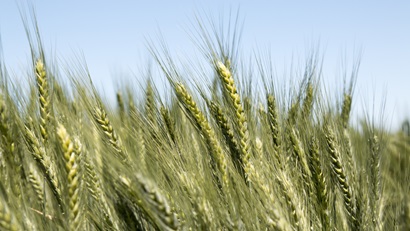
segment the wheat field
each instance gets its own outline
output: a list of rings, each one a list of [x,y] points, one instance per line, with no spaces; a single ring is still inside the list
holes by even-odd
[[[353,68],[351,77],[335,101],[322,87],[321,67],[317,56],[312,55],[292,87],[284,87],[274,79],[269,60],[260,57],[254,70],[243,61],[252,57],[239,57],[235,44],[236,34],[226,40],[217,32],[200,28],[200,49],[207,62],[199,67],[183,65],[168,52],[165,45],[156,46],[151,43],[148,47],[163,78],[168,82],[170,91],[162,95],[152,76],[141,76],[145,81],[138,87],[118,87],[115,105],[108,103],[91,82],[86,68],[76,65],[66,66],[55,64],[40,41],[30,41],[32,64],[27,77],[28,89],[20,87],[9,73],[3,61],[0,66],[0,230],[7,230],[410,230],[410,135],[407,130],[391,132],[375,125],[370,118],[362,118],[357,126],[352,125],[351,111],[357,70]],[[258,78],[260,89],[252,88],[251,78]],[[62,69],[67,73],[68,80],[60,77]]]

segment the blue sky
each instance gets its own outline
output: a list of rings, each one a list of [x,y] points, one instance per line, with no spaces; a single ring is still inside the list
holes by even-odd
[[[174,51],[198,56],[186,30],[191,27],[196,13],[204,13],[215,16],[239,7],[240,15],[244,22],[242,46],[249,53],[258,49],[270,48],[274,64],[280,69],[292,62],[292,57],[304,58],[312,43],[320,42],[320,47],[324,56],[324,81],[340,84],[340,63],[344,56],[350,63],[356,60],[358,51],[362,51],[361,66],[356,87],[354,109],[356,115],[361,115],[364,105],[372,105],[374,96],[377,112],[382,99],[386,98],[386,116],[388,128],[397,128],[402,120],[410,115],[410,103],[409,99],[410,79],[410,1],[398,1],[394,3],[385,1],[345,1],[338,3],[327,1],[218,1],[214,0],[202,1],[84,1],[77,0],[67,1],[54,1],[48,0],[28,1],[0,0],[0,31],[5,61],[15,81],[22,81],[22,68],[26,68],[30,62],[29,48],[19,10],[18,3],[26,10],[24,2],[31,2],[35,9],[46,51],[52,51],[58,58],[73,58],[82,51],[95,83],[109,94],[113,94],[114,79],[124,73],[133,73],[138,76],[140,69],[151,59],[146,47],[146,37],[156,38],[159,30],[163,34],[169,47]]]

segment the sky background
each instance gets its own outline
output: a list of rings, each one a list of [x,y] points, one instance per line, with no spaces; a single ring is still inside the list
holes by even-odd
[[[66,60],[83,54],[93,79],[98,88],[113,96],[117,78],[123,75],[138,78],[141,68],[152,60],[147,48],[147,38],[157,38],[160,31],[171,50],[177,53],[196,56],[200,55],[189,38],[189,33],[196,14],[216,16],[239,8],[239,16],[244,23],[241,47],[249,53],[270,48],[273,64],[280,70],[292,63],[292,59],[304,59],[314,43],[318,43],[324,58],[324,81],[334,83],[341,92],[341,60],[346,59],[350,65],[361,51],[361,65],[355,91],[353,108],[355,116],[363,116],[363,109],[371,110],[374,101],[376,117],[380,114],[379,110],[385,99],[385,127],[389,129],[399,128],[401,122],[410,115],[410,1],[346,1],[336,3],[328,1],[219,1],[215,0],[199,1],[85,1],[81,0],[61,1],[42,0],[32,1],[0,0],[0,34],[5,62],[14,82],[24,82],[24,76],[30,62],[30,51],[19,9],[28,12],[27,2],[34,6],[45,50],[50,52],[60,59]],[[346,66],[349,72],[351,65]]]

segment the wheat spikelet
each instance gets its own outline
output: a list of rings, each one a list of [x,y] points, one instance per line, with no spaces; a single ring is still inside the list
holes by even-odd
[[[236,122],[239,128],[240,145],[242,154],[241,157],[241,162],[244,170],[245,176],[245,180],[248,184],[249,178],[248,180],[249,160],[251,155],[249,133],[248,128],[247,121],[243,107],[241,103],[240,97],[237,91],[233,77],[230,71],[222,62],[218,61],[216,64],[217,71],[222,80],[225,91],[227,91],[230,97],[236,116],[235,115]]]
[[[67,106],[69,105],[69,101],[67,97],[67,95],[62,86],[57,81],[53,81],[53,100],[55,99],[58,103],[59,101],[59,105],[63,106]]]
[[[109,119],[105,111],[101,106],[96,106],[98,107],[95,107],[93,115],[95,120],[99,126],[98,126],[103,132],[111,145],[119,156],[123,162],[123,163],[127,165],[128,155],[122,145],[121,139],[113,128]]]
[[[135,104],[134,99],[129,94],[128,99],[128,116],[130,119],[131,124],[134,128],[137,124],[137,122],[136,115],[138,114],[136,105]]]
[[[348,128],[344,128],[343,130],[343,134],[342,141],[344,146],[346,147],[344,151],[344,156],[342,157],[346,158],[347,166],[347,173],[351,179],[351,180],[354,184],[357,182],[356,179],[356,161],[352,158],[354,158],[353,153],[353,147],[352,147],[350,135],[348,131]]]
[[[18,180],[21,173],[21,159],[19,153],[15,149],[15,142],[16,138],[12,132],[13,130],[12,122],[8,108],[6,108],[6,105],[2,98],[2,96],[0,93],[0,167],[0,179],[6,183],[4,183],[5,187],[10,188],[17,197],[21,197],[21,191],[19,187],[19,183],[15,180]],[[18,177],[12,177],[17,176]]]
[[[69,222],[70,230],[77,230],[80,224],[80,220],[79,211],[80,213],[79,190],[80,179],[79,172],[79,157],[81,153],[81,145],[75,144],[71,139],[64,126],[60,124],[57,129],[57,134],[60,141],[63,152],[64,158],[66,162],[67,178],[68,182],[69,214]]]
[[[100,202],[101,192],[100,183],[94,168],[91,164],[89,158],[86,156],[87,157],[83,158],[84,163],[85,177],[84,177],[87,188],[91,196],[97,203]]]
[[[31,184],[38,199],[38,203],[43,209],[44,212],[44,195],[45,195],[43,182],[40,175],[38,173],[34,167],[35,166],[30,165],[28,175],[28,179]]]
[[[301,143],[300,139],[296,133],[296,128],[292,127],[289,134],[290,138],[291,144],[293,148],[294,155],[296,156],[297,163],[299,163],[301,167],[301,171],[305,186],[306,185],[307,191],[309,188],[309,178],[311,175],[309,167],[307,161],[306,155]]]
[[[314,89],[313,85],[311,81],[309,81],[306,88],[306,94],[303,103],[302,107],[303,117],[305,118],[309,118],[310,115],[312,110],[314,97]]]
[[[117,101],[120,117],[122,122],[123,121],[125,120],[125,106],[123,98],[121,92],[117,92]]]
[[[233,130],[230,125],[227,118],[218,104],[214,102],[210,102],[209,107],[211,112],[215,118],[217,123],[221,130],[230,151],[231,157],[236,168],[239,172],[244,178],[244,174],[241,161],[241,156],[240,158],[241,153],[240,148],[238,144],[236,139],[235,139]]]
[[[329,230],[330,226],[330,222],[328,212],[328,193],[324,173],[323,174],[319,156],[319,145],[318,140],[314,137],[312,137],[311,144],[310,142],[308,155],[309,163],[310,170],[312,174],[312,179],[315,190],[316,199],[317,199],[318,208],[321,220],[322,230]]]
[[[167,109],[163,106],[161,106],[160,111],[161,114],[164,121],[169,135],[173,143],[176,144],[176,140],[175,125],[173,120],[170,114],[168,109]]]
[[[8,152],[13,153],[14,151],[14,144],[12,136],[10,132],[9,121],[9,120],[6,109],[6,105],[3,99],[2,95],[0,95],[0,130],[1,134],[0,137],[0,141],[3,140],[3,141],[0,145],[5,145],[4,150]]]
[[[344,128],[347,128],[348,126],[350,115],[352,100],[352,96],[349,94],[345,93],[343,102],[341,114],[342,124]]]
[[[47,127],[49,122],[50,116],[50,104],[49,89],[47,76],[46,71],[43,60],[39,58],[36,62],[35,67],[36,78],[39,95],[40,109],[40,129],[42,137],[42,142],[46,142],[48,138],[48,129]]]
[[[339,187],[342,193],[345,208],[348,216],[349,222],[350,227],[355,230],[359,227],[358,221],[356,216],[354,203],[353,198],[352,190],[345,173],[345,171],[340,159],[341,155],[339,151],[340,150],[337,143],[335,134],[328,124],[325,127],[325,134],[327,146],[328,150],[330,154],[332,172],[333,172],[336,179]]]
[[[277,106],[276,104],[276,100],[274,96],[270,94],[267,94],[267,117],[272,138],[273,144],[274,149],[273,150],[274,158],[275,156],[277,163],[278,161],[278,166],[282,166],[282,157],[279,155],[280,153],[281,140],[280,135],[279,118]]]
[[[380,199],[380,190],[381,192],[380,183],[380,143],[378,137],[374,134],[369,140],[369,145],[371,156],[370,166],[371,188],[371,194],[372,202],[371,200],[372,214],[372,220],[374,227],[380,230],[381,228],[379,222],[379,216],[378,218]]]
[[[281,227],[286,226],[290,226],[283,220],[283,216],[279,215],[278,212],[274,206],[275,204],[275,196],[271,186],[270,186],[268,181],[256,170],[254,166],[251,161],[250,168],[250,174],[252,182],[252,188],[257,191],[261,191],[261,201],[266,211],[268,225],[272,227],[276,230],[282,230]],[[255,147],[256,151],[259,146],[258,143]]]
[[[138,128],[137,141],[140,152],[139,151],[139,156],[141,168],[146,168],[147,166],[147,160],[146,162],[147,155],[147,151],[146,142],[144,137],[144,133],[142,129],[140,128]]]
[[[128,194],[130,194],[130,198],[136,206],[140,208],[145,214],[153,220],[160,230],[178,230],[179,226],[178,220],[175,215],[171,210],[169,206],[168,202],[150,182],[146,179],[141,176],[135,176],[136,182],[132,182],[129,178],[124,176],[120,176],[119,179],[120,184],[125,188]]]
[[[155,126],[157,121],[156,120],[156,104],[155,100],[154,93],[151,81],[148,81],[148,83],[146,93],[146,94],[145,113],[150,123]]]
[[[288,109],[287,119],[288,125],[292,126],[295,125],[298,117],[299,107],[300,107],[299,103],[300,103],[298,98],[295,103],[294,101],[290,106],[289,111]]]
[[[50,187],[52,192],[58,203],[61,209],[63,209],[62,204],[62,196],[59,182],[55,165],[53,163],[50,158],[46,153],[45,148],[41,146],[39,141],[33,130],[27,125],[24,130],[26,142],[28,143],[28,147],[36,162],[38,167],[43,173]]]
[[[213,164],[216,163],[225,184],[228,184],[227,163],[221,147],[217,139],[216,138],[215,133],[206,119],[204,114],[200,111],[192,97],[188,92],[185,87],[182,83],[177,83],[175,87],[176,92],[179,99],[183,105],[194,120],[201,132],[205,138],[208,147],[209,147],[212,159],[211,165],[215,165]]]
[[[109,206],[101,188],[101,183],[99,177],[98,177],[93,165],[90,162],[89,158],[86,154],[83,160],[85,172],[85,177],[84,177],[87,188],[88,191],[97,204],[98,208],[101,208],[104,220],[106,226],[105,228],[109,230],[118,230],[118,225],[114,222],[110,207]]]
[[[291,216],[291,223],[294,227],[295,230],[300,230],[300,219],[299,212],[295,203],[292,199],[293,197],[294,199],[294,194],[292,191],[290,183],[286,175],[281,177],[277,177],[277,181],[279,184],[280,189],[287,205]]]
[[[274,142],[274,147],[277,152],[279,152],[279,148],[281,144],[280,133],[279,121],[279,117],[276,102],[276,100],[274,96],[270,94],[267,95],[268,116],[269,125],[271,130],[273,142]]]
[[[9,211],[8,207],[5,202],[3,197],[1,195],[0,202],[0,226],[1,230],[8,231],[18,231],[23,230],[20,226],[18,222],[16,220],[15,216]]]
[[[255,159],[263,160],[262,159],[264,158],[263,149],[263,143],[259,137],[256,137],[255,142]]]

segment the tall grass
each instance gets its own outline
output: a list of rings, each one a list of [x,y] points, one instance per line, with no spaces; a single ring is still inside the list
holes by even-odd
[[[65,68],[58,66],[48,66],[47,57],[41,45],[31,44],[33,51],[32,69],[29,74],[30,92],[25,93],[15,84],[2,63],[0,78],[0,230],[410,230],[410,134],[399,132],[392,133],[376,127],[366,120],[359,126],[353,127],[350,123],[354,78],[342,96],[342,103],[329,103],[330,96],[321,91],[320,78],[322,74],[316,61],[307,62],[305,73],[293,89],[277,90],[284,88],[272,79],[271,67],[262,65],[250,76],[251,63],[246,63],[236,50],[237,34],[225,41],[226,37],[214,28],[208,31],[200,24],[201,49],[208,61],[203,69],[187,66],[179,67],[166,49],[158,51],[153,45],[149,48],[160,69],[170,84],[172,92],[162,99],[156,91],[155,81],[147,81],[146,89],[136,89],[145,94],[142,98],[129,89],[117,89],[117,105],[106,104],[88,79],[88,73],[77,66],[66,68],[72,84],[65,87],[57,71]],[[258,91],[248,82],[250,77],[264,82],[265,91]],[[194,79],[188,73],[207,77]]]

